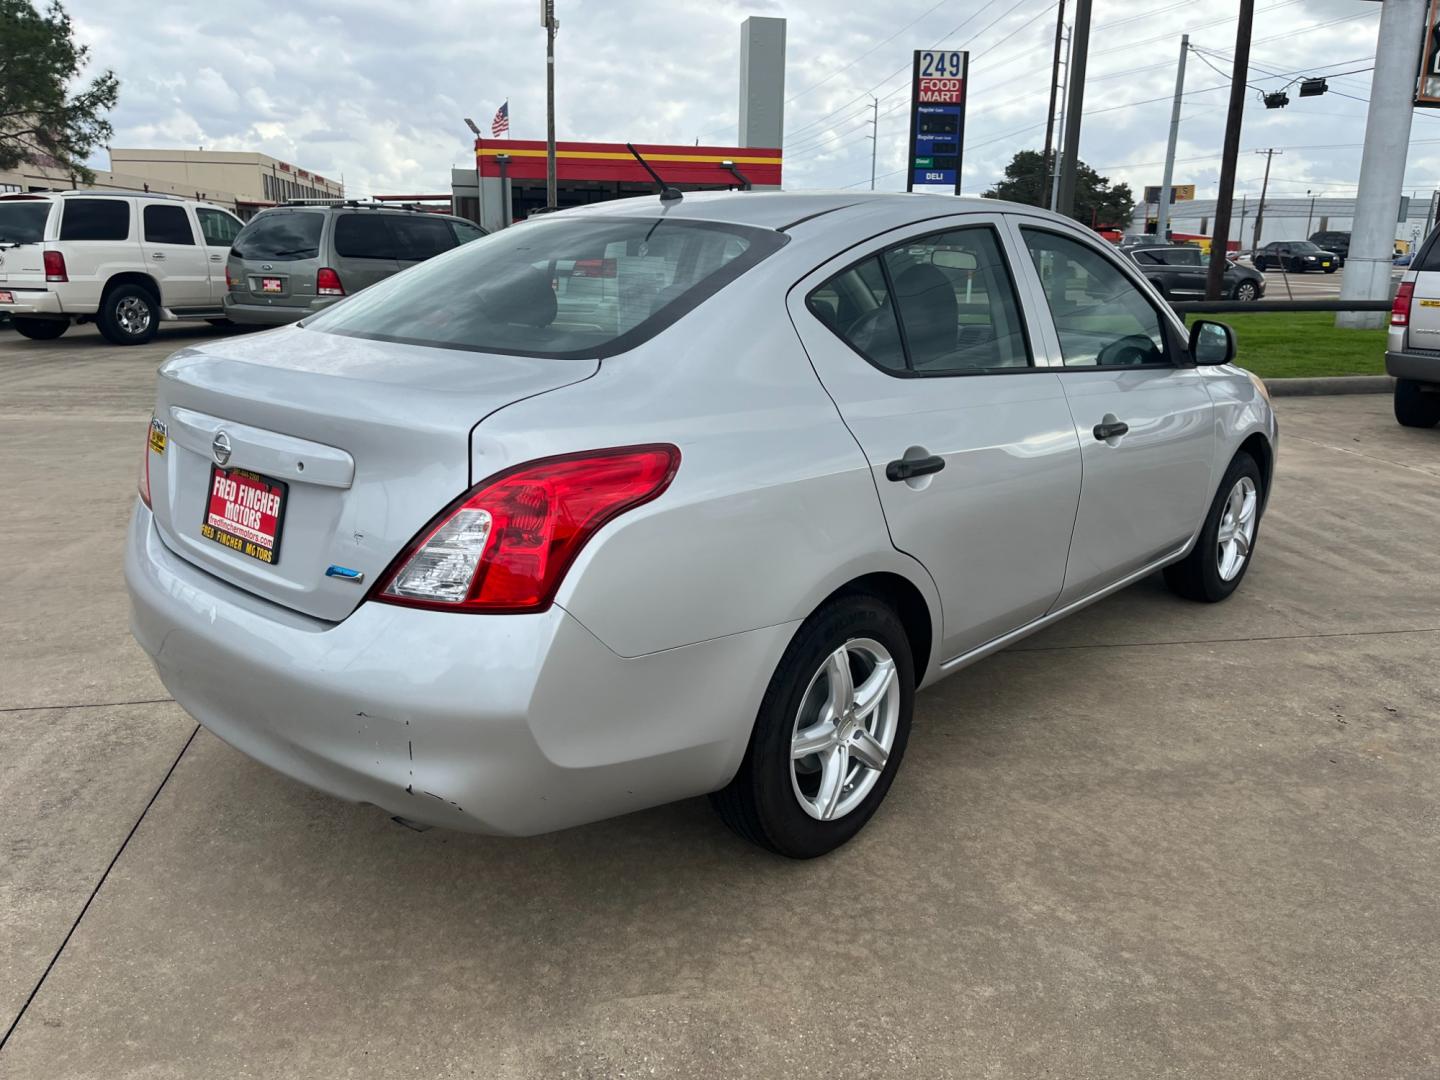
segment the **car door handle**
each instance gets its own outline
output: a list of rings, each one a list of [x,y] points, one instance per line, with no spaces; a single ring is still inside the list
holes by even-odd
[[[1120,421],[1104,422],[1094,425],[1093,432],[1095,439],[1102,441],[1112,438],[1121,436],[1129,432],[1128,424]]]
[[[945,468],[945,459],[941,456],[933,455],[928,457],[909,459],[899,459],[889,462],[886,467],[886,478],[891,481],[902,481],[916,477],[935,473]]]
[[[211,262],[222,262],[224,258],[222,255],[216,254],[211,254],[209,258]]]
[[[164,260],[167,256],[162,252],[154,252],[151,256],[152,259],[157,260]]]

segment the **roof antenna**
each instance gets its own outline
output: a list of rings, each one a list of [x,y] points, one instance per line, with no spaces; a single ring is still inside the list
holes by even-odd
[[[683,194],[677,189],[667,184],[645,160],[632,143],[627,142],[626,146],[635,159],[647,172],[660,188],[660,198],[662,202],[671,201],[677,201],[683,199]]]

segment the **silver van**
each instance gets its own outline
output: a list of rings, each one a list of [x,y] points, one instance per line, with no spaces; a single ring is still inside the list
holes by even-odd
[[[237,324],[273,326],[295,322],[408,267],[485,235],[485,230],[459,217],[349,200],[338,204],[281,206],[261,212],[243,228],[232,244],[226,270],[225,315]]]

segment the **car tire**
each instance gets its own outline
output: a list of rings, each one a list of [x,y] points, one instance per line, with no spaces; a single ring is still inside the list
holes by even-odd
[[[898,616],[886,602],[871,594],[843,595],[827,603],[803,623],[788,646],[767,687],[742,764],[730,784],[710,797],[721,819],[739,835],[778,854],[797,860],[825,855],[851,839],[874,814],[887,793],[902,760],[909,733],[914,697],[914,666],[908,637]],[[837,696],[844,706],[840,723],[830,721]],[[807,745],[817,746],[814,752],[795,757]],[[810,732],[809,744],[796,741],[803,732]]]
[[[1244,451],[1236,454],[1219,486],[1194,547],[1184,559],[1166,568],[1164,574],[1167,585],[1179,596],[1199,602],[1215,603],[1228,598],[1242,582],[1252,560],[1264,504],[1264,479],[1255,460]]]
[[[236,325],[230,318],[210,318],[205,320],[209,325],[217,327],[232,327]]]
[[[31,340],[51,340],[59,338],[67,331],[70,325],[69,321],[64,319],[14,318],[12,324],[16,332]]]
[[[159,319],[159,309],[154,295],[139,284],[120,284],[107,291],[102,298],[96,321],[102,335],[114,345],[138,345],[153,340]]]
[[[1240,281],[1235,287],[1233,294],[1233,299],[1242,302],[1252,302],[1258,300],[1258,287],[1254,282],[1248,281]]]
[[[1418,381],[1409,379],[1397,379],[1394,390],[1393,406],[1396,419],[1403,426],[1417,428],[1431,428],[1440,422],[1440,390],[1426,391]]]
[[[1330,267],[1324,268],[1323,272],[1326,274],[1334,274],[1338,268],[1333,263]]]

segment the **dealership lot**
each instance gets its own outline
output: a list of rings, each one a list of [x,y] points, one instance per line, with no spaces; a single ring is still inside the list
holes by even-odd
[[[4,1078],[119,1076],[1032,1076],[1423,1077],[1440,1070],[1440,565],[1433,555],[1440,507],[1440,432],[1398,428],[1384,395],[1282,400],[1278,484],[1247,583],[1230,602],[1210,608],[1180,602],[1151,579],[919,695],[906,765],[882,812],[855,843],[815,863],[785,863],[739,841],[698,800],[521,842],[399,828],[374,809],[339,803],[270,772],[197,728],[168,698],[128,631],[119,560],[157,363],[174,348],[216,337],[214,328],[165,326],[152,346],[117,350],[86,326],[43,344],[0,330],[0,450],[9,492],[0,526],[0,778],[7,812],[0,821],[0,1031],[24,1011],[0,1058]]]

